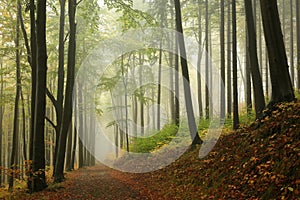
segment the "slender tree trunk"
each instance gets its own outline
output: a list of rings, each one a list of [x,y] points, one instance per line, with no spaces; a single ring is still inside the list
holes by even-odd
[[[190,135],[192,139],[192,145],[201,144],[202,142],[201,138],[199,137],[195,120],[192,102],[191,97],[190,82],[189,75],[188,66],[186,58],[186,51],[184,38],[182,25],[181,12],[180,0],[174,0],[174,2],[176,13],[176,24],[178,35],[178,39],[181,58],[182,74],[183,74],[184,82],[184,91],[185,97],[186,109],[188,117],[188,122],[190,131]]]
[[[221,26],[220,35],[221,53],[221,95],[220,110],[221,108],[220,117],[223,122],[225,118],[225,109],[226,111],[225,104],[225,65],[226,65],[225,58],[225,4],[224,0],[221,0],[221,23],[220,28]]]
[[[69,126],[68,133],[67,142],[66,157],[66,171],[71,171],[72,169],[71,161],[72,149],[73,134],[73,130],[72,121]]]
[[[144,103],[142,99],[140,102],[140,114],[141,136],[144,136],[144,131],[145,133],[144,127],[145,123],[144,114]],[[143,74],[142,69],[143,71],[142,67],[140,67],[139,70],[139,82],[140,86],[143,86]],[[139,60],[140,66],[142,66],[143,62],[141,53],[139,53]],[[141,93],[140,94],[142,98],[144,96],[144,92],[142,87],[141,89]],[[154,116],[154,111],[153,113],[153,118]],[[155,121],[152,122],[155,124]],[[154,98],[153,99],[154,101]],[[154,127],[155,129],[155,126]]]
[[[78,159],[79,157],[78,167],[81,168],[84,166],[84,158],[83,145],[82,138],[84,133],[83,111],[81,106],[80,106],[78,111],[79,131],[78,129],[79,141],[79,150],[78,155],[79,153]],[[82,91],[82,87],[79,86],[78,93],[78,105],[83,105],[83,98]]]
[[[171,119],[171,123],[175,124],[176,123],[175,108],[175,93],[174,88],[175,90],[174,83],[174,75],[176,75],[172,72],[174,72],[174,54],[173,52],[169,52],[169,56],[170,72],[169,76],[170,82],[170,109]],[[169,27],[173,30],[175,29],[174,24],[175,19],[174,18],[174,6],[172,5],[173,0],[170,0],[170,4],[173,6],[170,6],[171,20],[171,27]],[[172,35],[170,39],[169,37],[169,41],[170,49],[174,50],[174,41],[175,35]]]
[[[205,51],[206,49],[205,56],[205,118],[208,119],[209,117],[209,22],[208,5],[208,0],[206,0],[205,3],[205,9],[206,7],[205,16],[205,24],[206,22],[205,29]]]
[[[248,39],[249,48],[247,50],[249,53],[250,59],[250,66],[252,78],[254,92],[255,108],[256,114],[256,118],[260,118],[262,115],[262,113],[265,108],[265,103],[263,89],[261,74],[260,73],[257,52],[257,47],[256,36],[253,17],[252,6],[252,2],[248,0],[244,0],[245,8],[246,12]]]
[[[299,92],[300,89],[300,1],[298,0],[296,2],[296,20],[297,36],[297,65],[297,88]]]
[[[34,175],[32,179],[33,181],[32,190],[35,192],[40,191],[47,187],[45,173],[45,145],[44,138],[45,130],[44,132],[45,124],[45,118],[46,100],[47,66],[47,60],[46,37],[46,0],[39,0],[37,6],[37,19],[36,23],[37,37],[37,77],[35,111],[34,129],[33,150],[33,171]]]
[[[202,95],[202,86],[201,75],[201,71],[202,53],[203,55],[202,48],[202,27],[201,23],[202,19],[202,11],[201,0],[198,0],[198,52],[197,69],[197,80],[198,96],[198,100],[199,118],[203,118],[203,112]]]
[[[231,75],[232,73],[231,71],[232,61],[231,42],[232,44],[231,35],[231,2],[230,0],[226,3],[228,4],[227,19],[227,114],[228,118],[231,118],[232,108],[232,85],[231,81],[232,77]]]
[[[54,159],[54,173],[55,171],[55,165],[58,151],[59,141],[59,136],[61,128],[62,123],[63,107],[64,93],[63,95],[64,87],[64,54],[65,56],[64,37],[65,17],[65,6],[66,0],[59,0],[60,4],[60,17],[59,38],[59,47],[58,52],[59,50],[58,61],[58,75],[57,92],[57,96],[56,105],[54,106],[56,110],[56,135]]]
[[[27,161],[27,153],[26,136],[26,124],[25,107],[25,102],[22,89],[22,86],[20,86],[20,93],[22,109],[22,131],[23,147],[23,156],[25,161]]]
[[[268,51],[266,46],[265,49],[266,47],[265,52],[265,66],[266,72],[265,77],[266,81],[265,79],[266,83],[266,95],[267,99],[269,99],[269,95],[270,97],[269,92],[269,66],[268,62],[269,64],[268,55]]]
[[[249,49],[249,45],[248,32],[246,34],[246,51],[245,49],[246,55],[246,88],[245,86],[246,92],[246,100],[247,110],[247,114],[251,114],[252,110],[252,95],[251,78],[251,70],[250,57],[248,49]],[[247,25],[246,28],[247,30]]]
[[[179,88],[179,50],[178,39],[178,35],[176,34],[175,51],[175,73],[176,71],[175,78],[175,123],[179,128],[180,120],[180,108],[179,97],[180,93]]]
[[[3,123],[4,109],[4,105],[1,104],[0,107],[0,166],[3,166],[2,158],[3,158],[2,152],[3,146]],[[1,73],[0,77],[1,75],[0,97],[1,102],[3,102],[4,88],[4,81],[3,74]],[[0,168],[0,187],[2,186],[3,180],[2,171]],[[1,72],[3,69],[3,67],[2,58],[0,64],[0,68]]]
[[[127,71],[125,76],[124,61],[124,55],[122,55],[122,65],[121,63],[122,75],[123,83],[125,91],[124,101],[125,105],[124,104],[125,108],[125,129],[126,145],[126,149],[128,153],[129,151],[129,142],[128,125],[128,97],[127,93],[128,79],[128,75]]]
[[[62,123],[60,133],[59,141],[59,145],[55,167],[54,180],[56,182],[60,182],[64,180],[64,172],[63,174],[64,168],[65,156],[66,146],[66,142],[69,126],[72,120],[72,97],[74,84],[75,74],[75,69],[76,37],[76,26],[75,22],[76,4],[76,0],[69,0],[69,17],[70,31],[70,35],[68,53],[68,62],[67,79],[65,95],[65,99],[63,113]]]
[[[119,156],[119,129],[118,125],[115,125],[115,153],[117,159]]]
[[[270,71],[272,87],[272,96],[270,104],[285,101],[291,101],[295,98],[289,73],[289,67],[287,62],[287,58],[283,39],[282,32],[280,25],[280,21],[278,12],[277,1],[271,0],[260,0],[261,8],[264,30],[268,51],[270,67]]]
[[[89,146],[90,144],[90,154],[91,158],[90,163],[91,166],[94,166],[96,162],[95,159],[95,142],[96,138],[95,127],[95,117],[96,117],[94,112],[91,112],[90,117],[90,138],[91,138],[90,142]]]
[[[77,143],[77,131],[78,121],[77,117],[78,111],[77,104],[78,98],[74,98],[74,125],[73,129],[74,133],[73,140],[72,152],[71,159],[71,170],[74,170],[75,163],[75,159]],[[78,97],[77,94],[78,94],[77,91],[77,87],[74,87],[74,96],[77,97]]]
[[[14,170],[17,170],[17,167],[19,163],[17,163],[18,153],[17,153],[19,148],[18,147],[19,126],[19,107],[21,80],[21,74],[20,69],[21,71],[20,60],[20,19],[19,17],[21,10],[20,4],[18,4],[17,13],[16,34],[15,42],[16,54],[16,92],[14,106],[14,115],[13,126],[12,145],[10,163],[10,169],[12,170],[10,174],[9,181],[9,190],[12,190],[14,182],[15,174]]]
[[[31,55],[30,53],[31,58],[30,62],[31,66],[31,108],[30,113],[31,114],[30,121],[30,125],[29,146],[29,160],[30,160],[28,164],[28,177],[27,186],[30,191],[32,190],[32,184],[31,186],[32,180],[32,172],[31,174],[33,155],[33,145],[34,131],[35,125],[34,127],[35,113],[36,96],[37,66],[37,46],[36,42],[37,38],[36,38],[35,7],[35,2],[34,0],[30,0],[30,39]]]
[[[290,68],[291,76],[292,86],[294,87],[295,80],[295,76],[294,61],[294,24],[293,20],[294,14],[294,5],[293,0],[290,0]]]
[[[233,128],[236,129],[239,127],[239,121],[238,102],[238,88],[237,81],[238,83],[237,72],[237,41],[236,22],[236,0],[232,0],[232,49],[233,53],[232,57],[233,67]]]
[[[258,31],[258,41],[259,49],[258,47],[259,51],[258,57],[259,59],[259,64],[260,68],[259,68],[262,79],[262,83],[263,81],[263,60],[262,39],[262,32],[261,19],[261,15],[259,12],[259,16]]]
[[[158,87],[157,104],[158,104],[157,107],[157,129],[160,130],[161,126],[160,128],[161,112],[161,108],[160,110],[161,102],[161,77],[162,61],[162,41],[160,41],[159,57],[159,61],[158,76]]]

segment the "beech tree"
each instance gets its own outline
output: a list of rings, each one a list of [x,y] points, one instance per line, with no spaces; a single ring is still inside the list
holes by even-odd
[[[286,101],[291,101],[295,99],[294,91],[292,85],[289,73],[289,69],[285,47],[281,28],[280,24],[280,20],[278,12],[277,1],[273,0],[260,0],[261,9],[263,25],[264,29],[264,33],[267,46],[270,68],[270,72],[272,91],[272,95],[270,104]]]
[[[45,174],[45,142],[44,138],[45,130],[45,121],[46,99],[46,91],[47,69],[47,59],[46,26],[46,0],[40,0],[37,4],[36,34],[37,42],[37,75],[35,103],[34,129],[33,143],[32,168],[33,173],[32,180],[32,184],[30,189],[34,192],[40,191],[47,187],[46,179]]]
[[[75,64],[76,42],[76,26],[75,19],[76,7],[77,5],[76,0],[69,0],[68,9],[69,7],[69,17],[70,31],[70,35],[68,53],[68,64],[67,77],[64,107],[63,112],[62,123],[59,136],[58,150],[57,157],[55,165],[54,180],[56,182],[61,182],[64,178],[64,173],[63,175],[64,170],[65,158],[66,145],[68,130],[69,129],[72,117],[72,97],[74,84],[75,72]]]
[[[186,107],[188,118],[188,123],[190,131],[190,135],[192,139],[192,145],[200,144],[203,142],[202,141],[198,134],[197,127],[195,121],[194,113],[192,104],[191,95],[190,82],[188,66],[186,58],[187,54],[186,53],[185,44],[182,25],[181,12],[180,0],[174,0],[175,9],[176,13],[176,27],[179,34],[177,39],[178,39],[180,55],[182,71],[182,74],[185,80],[184,81],[184,92]]]
[[[262,113],[265,107],[265,102],[264,98],[262,80],[260,72],[259,67],[257,52],[257,45],[254,20],[253,15],[253,11],[252,2],[248,0],[244,0],[246,15],[247,26],[248,38],[248,43],[249,45],[247,49],[249,57],[252,80],[254,91],[255,108],[256,114],[256,118],[262,117]]]

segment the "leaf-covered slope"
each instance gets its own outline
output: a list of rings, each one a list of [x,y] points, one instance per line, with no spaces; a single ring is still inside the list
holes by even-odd
[[[221,137],[217,144],[209,155],[203,159],[198,159],[198,154],[199,148],[189,151],[178,160],[171,165],[161,170],[146,174],[125,175],[117,174],[125,180],[138,187],[142,187],[145,193],[156,193],[158,199],[300,199],[300,181],[300,103],[290,103],[275,106],[271,111],[266,112],[265,118],[252,124],[251,126],[243,128],[231,134]]]

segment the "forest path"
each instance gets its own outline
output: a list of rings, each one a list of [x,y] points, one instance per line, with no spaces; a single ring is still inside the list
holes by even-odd
[[[143,194],[135,184],[129,183],[125,180],[131,175],[125,173],[119,172],[102,165],[97,165],[97,166],[85,168],[75,171],[67,173],[65,182],[54,186],[50,186],[44,191],[35,194],[16,197],[16,199],[28,199],[61,200],[91,200],[95,199],[104,200],[112,200],[135,199],[152,199],[149,195]]]

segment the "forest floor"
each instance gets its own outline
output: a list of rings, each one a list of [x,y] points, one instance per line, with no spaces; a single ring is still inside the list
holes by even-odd
[[[267,111],[264,118],[246,127],[242,127],[237,131],[223,135],[209,155],[202,159],[198,159],[199,147],[190,150],[169,166],[155,172],[140,174],[123,173],[100,165],[67,173],[67,180],[61,184],[51,185],[45,191],[31,195],[20,192],[14,194],[14,199],[120,199],[242,199],[300,199],[300,102],[277,105],[272,111]]]

